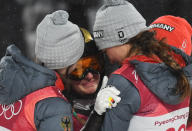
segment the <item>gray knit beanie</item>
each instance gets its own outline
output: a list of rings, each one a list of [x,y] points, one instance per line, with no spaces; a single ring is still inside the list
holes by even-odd
[[[35,48],[35,53],[37,60],[38,60],[43,63],[47,68],[52,69],[59,69],[67,67],[77,62],[80,57],[82,56],[84,49],[84,39],[78,26],[69,21],[68,20],[69,15],[66,11],[60,10],[55,12],[51,14],[46,15],[45,17],[38,26],[36,31],[37,35],[36,43]]]
[[[124,44],[132,37],[134,36],[146,28],[146,21],[142,16],[136,9],[132,4],[124,0],[105,0],[105,4],[98,10],[96,15],[95,22],[93,29],[93,33],[96,43],[100,50],[107,48]]]

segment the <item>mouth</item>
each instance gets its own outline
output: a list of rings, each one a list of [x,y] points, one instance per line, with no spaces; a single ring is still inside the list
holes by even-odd
[[[95,85],[96,82],[94,81],[88,81],[90,82],[86,82],[82,84],[84,87],[85,88],[89,88]]]

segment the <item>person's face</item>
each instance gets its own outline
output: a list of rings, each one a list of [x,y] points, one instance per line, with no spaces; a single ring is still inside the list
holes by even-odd
[[[70,81],[72,89],[79,94],[84,95],[89,95],[95,93],[98,87],[100,79],[101,65],[99,61],[98,56],[88,56],[80,59],[77,63],[77,65],[74,71],[68,75],[68,77]]]
[[[108,57],[110,61],[112,64],[115,63],[120,63],[126,58],[128,53],[130,49],[130,46],[128,44],[124,44],[126,45],[117,46],[105,49],[104,51]]]
[[[93,74],[90,72],[88,73],[87,74],[84,79],[78,81],[76,80],[71,80],[71,82],[73,90],[74,90],[78,93],[82,95],[89,95],[95,93],[98,87],[98,86],[100,79],[100,75],[98,74]]]

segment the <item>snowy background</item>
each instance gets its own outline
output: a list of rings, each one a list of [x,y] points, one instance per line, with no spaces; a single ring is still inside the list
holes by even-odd
[[[34,54],[35,30],[37,25],[43,18],[47,14],[59,9],[63,9],[69,12],[71,21],[76,24],[87,29],[91,32],[94,21],[96,10],[102,5],[103,1],[101,0],[0,0],[0,58],[5,54],[5,50],[8,45],[13,44],[17,45],[23,52],[27,56],[32,59],[34,58]],[[192,0],[129,0],[138,10],[144,17],[147,21],[147,24],[149,24],[156,18],[163,15],[168,14],[179,16],[186,18],[192,26]]]

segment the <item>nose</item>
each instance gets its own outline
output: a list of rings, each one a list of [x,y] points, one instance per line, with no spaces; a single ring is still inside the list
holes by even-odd
[[[85,79],[90,80],[93,78],[93,74],[90,72],[88,72],[85,78]]]

